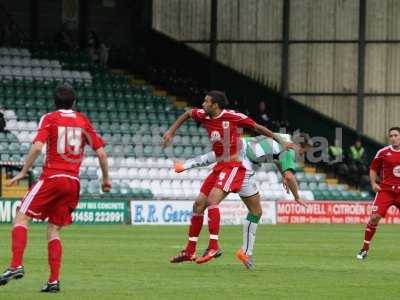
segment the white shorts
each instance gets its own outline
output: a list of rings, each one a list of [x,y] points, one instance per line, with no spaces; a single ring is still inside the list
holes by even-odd
[[[254,175],[255,175],[254,171],[251,171],[247,170],[245,174],[245,178],[244,178],[242,186],[239,192],[238,193],[240,197],[242,197],[246,198],[254,195],[258,193],[259,192]]]

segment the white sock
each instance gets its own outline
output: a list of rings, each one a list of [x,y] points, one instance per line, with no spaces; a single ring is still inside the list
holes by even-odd
[[[242,249],[245,253],[247,255],[252,255],[254,247],[256,235],[256,231],[257,229],[258,223],[252,222],[248,220],[248,217],[243,223],[243,242]]]

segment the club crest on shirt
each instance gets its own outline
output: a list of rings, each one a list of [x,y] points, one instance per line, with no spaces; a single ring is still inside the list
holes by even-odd
[[[228,121],[223,121],[222,123],[222,127],[225,129],[229,128],[230,124],[230,122]]]
[[[400,165],[398,165],[393,168],[393,172],[394,176],[399,177],[400,177]]]
[[[219,132],[217,131],[212,131],[210,137],[211,142],[216,142],[221,140],[221,136]]]

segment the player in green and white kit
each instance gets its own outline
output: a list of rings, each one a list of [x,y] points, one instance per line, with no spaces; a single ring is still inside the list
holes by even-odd
[[[294,172],[296,165],[296,155],[295,150],[291,149],[286,150],[278,143],[272,139],[259,136],[261,137],[242,137],[242,143],[243,147],[239,157],[247,171],[241,189],[238,193],[244,203],[248,207],[249,212],[243,223],[243,247],[236,252],[236,256],[245,265],[247,269],[253,269],[254,265],[252,257],[255,240],[256,229],[262,214],[259,191],[254,177],[255,173],[264,162],[274,162],[278,167],[283,177],[283,183],[287,191],[291,190],[295,201],[302,205],[306,204],[300,200],[298,192],[298,187]],[[193,168],[207,166],[216,162],[216,158],[214,152],[210,152],[188,160],[183,163],[179,162],[175,163],[175,172],[181,172]],[[206,198],[200,193],[193,206],[193,214],[202,215],[206,208]],[[297,151],[299,155],[303,155],[309,146],[308,140],[308,136],[304,134],[300,134],[298,139],[302,142],[298,143]],[[172,263],[182,262],[179,255],[171,259]],[[189,231],[189,242],[197,241],[197,237],[191,237]],[[288,137],[288,135],[284,135],[283,138]]]

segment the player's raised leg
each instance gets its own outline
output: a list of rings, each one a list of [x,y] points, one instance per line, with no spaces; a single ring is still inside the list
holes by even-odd
[[[186,261],[194,261],[196,257],[196,247],[197,243],[203,224],[204,217],[204,213],[206,206],[207,196],[201,192],[200,192],[198,196],[193,205],[193,209],[192,213],[191,222],[189,227],[187,244],[185,249],[181,251],[175,256],[171,258],[170,263],[180,263]]]
[[[220,221],[220,217],[219,204],[229,193],[217,188],[213,188],[208,198],[207,202],[208,208],[208,217],[209,239],[209,243],[207,248],[202,256],[196,259],[196,263],[201,264],[209,261],[214,258],[219,257],[222,253],[219,247],[218,241],[219,237]]]
[[[50,270],[49,278],[47,282],[40,291],[43,292],[48,292],[55,293],[60,291],[60,283],[59,279],[62,257],[63,250],[60,237],[60,231],[62,227],[48,222],[47,236],[48,244],[48,262]]]
[[[260,194],[258,193],[254,195],[249,197],[241,197],[243,201],[247,207],[249,211],[243,223],[243,243],[241,248],[236,252],[236,256],[243,264],[247,269],[251,270],[255,267],[253,259],[253,252],[256,236],[256,232],[259,221],[262,215],[262,209],[260,201]]]
[[[214,185],[207,199],[208,219],[208,224],[210,236],[209,240],[209,244],[203,255],[196,260],[196,263],[201,264],[209,261],[214,258],[219,257],[222,253],[218,245],[220,222],[220,216],[219,203],[231,192],[237,193],[241,188],[246,174],[246,170],[241,162],[224,162],[220,164],[221,170],[214,170],[213,174],[215,175]]]

